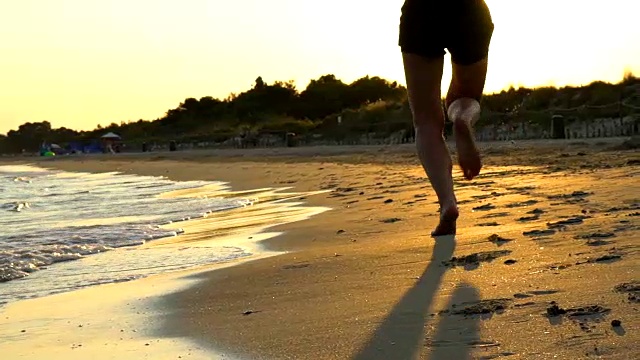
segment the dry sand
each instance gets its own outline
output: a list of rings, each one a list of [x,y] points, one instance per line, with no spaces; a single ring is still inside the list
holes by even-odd
[[[92,157],[44,162],[40,165],[75,171],[122,171],[145,175],[164,175],[177,180],[229,180],[235,190],[286,186],[300,192],[332,188],[333,192],[307,197],[309,205],[333,208],[307,220],[274,228],[286,234],[265,241],[270,250],[290,252],[237,266],[190,276],[199,283],[162,298],[169,315],[162,318],[163,336],[192,338],[199,346],[250,359],[514,359],[640,359],[640,262],[638,238],[640,231],[640,157],[637,151],[608,151],[608,143],[522,142],[484,146],[485,166],[480,177],[468,183],[456,171],[456,183],[461,210],[457,236],[434,241],[428,234],[438,221],[436,200],[410,146],[263,150],[235,150]]]

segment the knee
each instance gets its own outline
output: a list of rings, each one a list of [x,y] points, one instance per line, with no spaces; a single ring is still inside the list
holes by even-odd
[[[438,103],[438,106],[430,106],[427,108],[423,108],[418,111],[416,109],[412,110],[414,128],[417,130],[418,128],[427,129],[440,129],[444,128],[444,115],[442,107]]]
[[[415,133],[416,137],[428,137],[435,136],[437,137],[442,135],[444,131],[444,120],[440,121],[433,121],[433,119],[423,119],[421,122],[420,119],[414,119],[414,125]]]

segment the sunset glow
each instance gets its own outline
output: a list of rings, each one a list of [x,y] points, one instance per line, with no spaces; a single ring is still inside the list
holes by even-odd
[[[5,133],[25,122],[48,120],[56,127],[64,126],[76,129],[91,129],[99,124],[160,117],[187,97],[211,96],[225,98],[229,93],[247,90],[259,75],[266,81],[295,80],[298,89],[304,89],[309,80],[331,72],[347,83],[365,75],[375,75],[405,83],[397,39],[401,0],[374,2],[363,0],[329,0],[318,2],[291,0],[260,1],[256,0],[122,0],[100,1],[74,0],[19,0],[0,4],[0,104],[0,133]],[[635,25],[640,3],[627,0],[596,2],[569,0],[487,0],[496,25],[491,50],[486,92],[495,92],[510,86],[577,85],[597,80],[619,81],[626,69],[640,75],[640,27]],[[450,72],[445,72],[444,85],[448,80]]]

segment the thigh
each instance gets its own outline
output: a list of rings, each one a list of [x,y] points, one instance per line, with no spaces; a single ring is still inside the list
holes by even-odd
[[[419,55],[408,53],[403,53],[403,58],[407,87],[409,101],[413,115],[415,125],[428,125],[432,122],[436,122],[438,127],[444,123],[442,114],[441,99],[441,82],[443,70],[443,64],[444,60],[443,56],[432,58],[427,58]]]

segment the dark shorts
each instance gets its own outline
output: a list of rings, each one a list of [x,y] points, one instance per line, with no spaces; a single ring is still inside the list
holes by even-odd
[[[400,25],[399,42],[402,52],[414,54],[430,58],[443,56],[446,48],[451,55],[453,63],[464,65],[469,65],[488,57],[489,46],[494,27],[490,12],[484,0],[405,0],[402,10]]]

